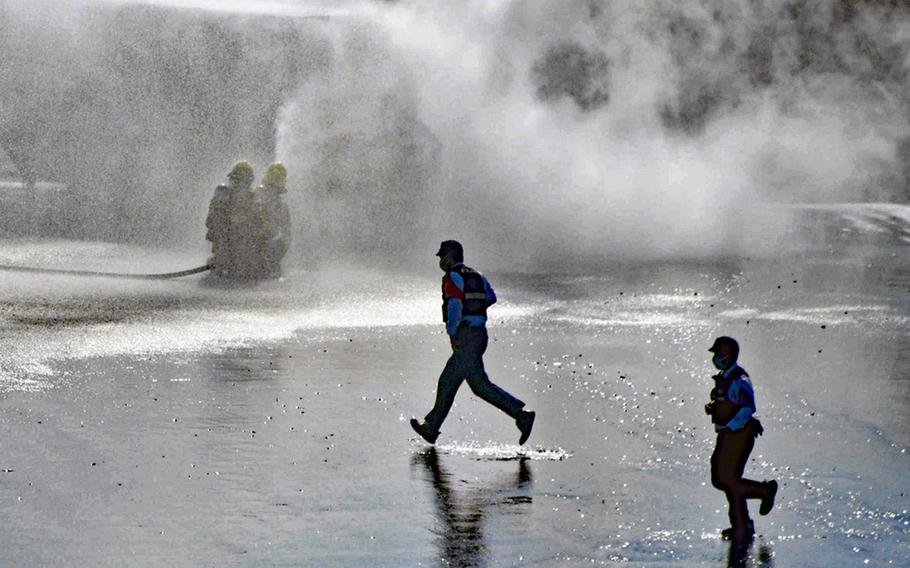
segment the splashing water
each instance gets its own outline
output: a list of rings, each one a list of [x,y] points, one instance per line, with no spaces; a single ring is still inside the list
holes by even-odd
[[[573,457],[570,452],[562,448],[523,447],[518,445],[490,443],[486,444],[478,444],[474,443],[456,444],[441,444],[436,447],[442,453],[462,456],[478,460],[507,461],[524,459],[552,461],[561,461]]]

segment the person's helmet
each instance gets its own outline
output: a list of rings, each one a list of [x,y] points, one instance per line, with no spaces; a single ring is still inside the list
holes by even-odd
[[[732,355],[733,360],[738,359],[739,350],[739,346],[737,341],[731,337],[725,336],[715,338],[713,345],[709,348],[709,352],[715,353],[721,350],[724,350],[728,352]]]
[[[267,170],[263,179],[264,184],[278,189],[282,192],[286,191],[287,171],[284,165],[278,161],[268,166]]]
[[[228,175],[228,178],[232,183],[240,185],[251,185],[255,177],[253,169],[250,163],[246,161],[238,161]]]

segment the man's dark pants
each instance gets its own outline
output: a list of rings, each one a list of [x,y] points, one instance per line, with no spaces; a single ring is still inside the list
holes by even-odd
[[[462,381],[466,380],[474,394],[501,410],[513,418],[517,418],[526,404],[491,382],[485,372],[482,357],[488,345],[488,335],[485,327],[471,327],[463,323],[457,331],[455,336],[456,348],[447,363],[439,379],[434,407],[425,418],[426,425],[434,432],[438,431],[450,410]]]
[[[760,499],[766,494],[766,488],[762,483],[743,478],[743,474],[755,441],[756,434],[750,423],[737,431],[723,430],[718,433],[715,449],[711,457],[711,482],[714,487],[724,491],[729,505],[729,518],[735,533],[744,533],[749,517],[746,499]]]

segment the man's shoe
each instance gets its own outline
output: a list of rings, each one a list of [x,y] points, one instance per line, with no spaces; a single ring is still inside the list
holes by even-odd
[[[730,540],[733,538],[734,530],[731,526],[721,531],[721,536],[723,540]],[[748,534],[753,535],[755,534],[753,521],[750,519],[747,523],[747,530]]]
[[[523,411],[516,419],[516,425],[521,433],[519,441],[519,445],[523,445],[528,439],[531,433],[535,418],[536,413],[532,411]]]
[[[766,515],[770,513],[774,506],[775,499],[778,488],[778,483],[773,480],[765,483],[767,490],[767,494],[761,499],[761,503],[759,511],[761,515]]]
[[[410,424],[413,429],[417,433],[430,444],[434,444],[439,435],[439,431],[433,432],[424,424],[419,423],[415,418],[410,419]]]

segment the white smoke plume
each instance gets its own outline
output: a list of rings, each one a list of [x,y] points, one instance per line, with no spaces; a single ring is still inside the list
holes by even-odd
[[[725,0],[626,2],[604,0],[331,2],[277,0],[217,2],[202,0],[41,0],[0,5],[0,24],[5,32],[0,43],[0,133],[34,168],[109,197],[133,240],[171,234],[192,241],[211,190],[237,158],[250,157],[260,169],[275,156],[289,164],[298,259],[372,258],[376,262],[402,263],[421,258],[443,238],[463,239],[470,254],[526,267],[531,260],[594,261],[619,257],[691,257],[772,251],[785,232],[787,219],[763,214],[769,203],[907,200],[910,169],[910,7],[887,1]]]

